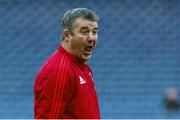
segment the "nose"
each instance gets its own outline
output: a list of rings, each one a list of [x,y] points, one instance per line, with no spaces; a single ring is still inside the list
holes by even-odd
[[[92,33],[91,31],[88,35],[88,40],[89,42],[93,41],[94,38]]]

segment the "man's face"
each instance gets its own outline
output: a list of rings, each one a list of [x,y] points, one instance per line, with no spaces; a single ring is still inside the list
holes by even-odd
[[[70,50],[73,55],[84,62],[88,60],[91,56],[94,49],[95,48],[98,36],[98,25],[96,21],[90,21],[82,18],[78,18],[74,23],[74,29],[72,30],[72,34],[70,34],[70,44],[69,42],[70,48],[72,50]]]

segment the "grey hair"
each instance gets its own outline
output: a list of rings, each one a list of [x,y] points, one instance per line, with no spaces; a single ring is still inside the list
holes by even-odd
[[[62,30],[67,29],[71,31],[72,33],[72,29],[73,30],[75,26],[74,27],[74,23],[77,18],[81,18],[92,21],[98,21],[98,16],[92,11],[86,8],[74,8],[76,9],[72,9],[66,12],[62,18],[61,21],[61,30],[64,31]]]

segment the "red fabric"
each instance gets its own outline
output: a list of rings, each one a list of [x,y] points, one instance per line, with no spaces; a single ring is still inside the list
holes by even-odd
[[[100,119],[100,115],[98,101],[95,89],[94,82],[92,77],[92,73],[90,69],[87,64],[82,63],[73,56],[67,52],[65,50],[61,45],[58,50],[46,61],[40,70],[36,78],[34,86],[34,116],[36,119],[43,118],[52,118],[50,119],[57,118],[93,118]]]

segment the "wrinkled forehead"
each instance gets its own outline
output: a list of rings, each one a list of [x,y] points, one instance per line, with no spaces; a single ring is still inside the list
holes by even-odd
[[[78,28],[87,27],[93,29],[98,29],[98,25],[97,21],[94,21],[86,19],[81,18],[77,18],[74,22],[74,26],[73,24],[74,28]]]

